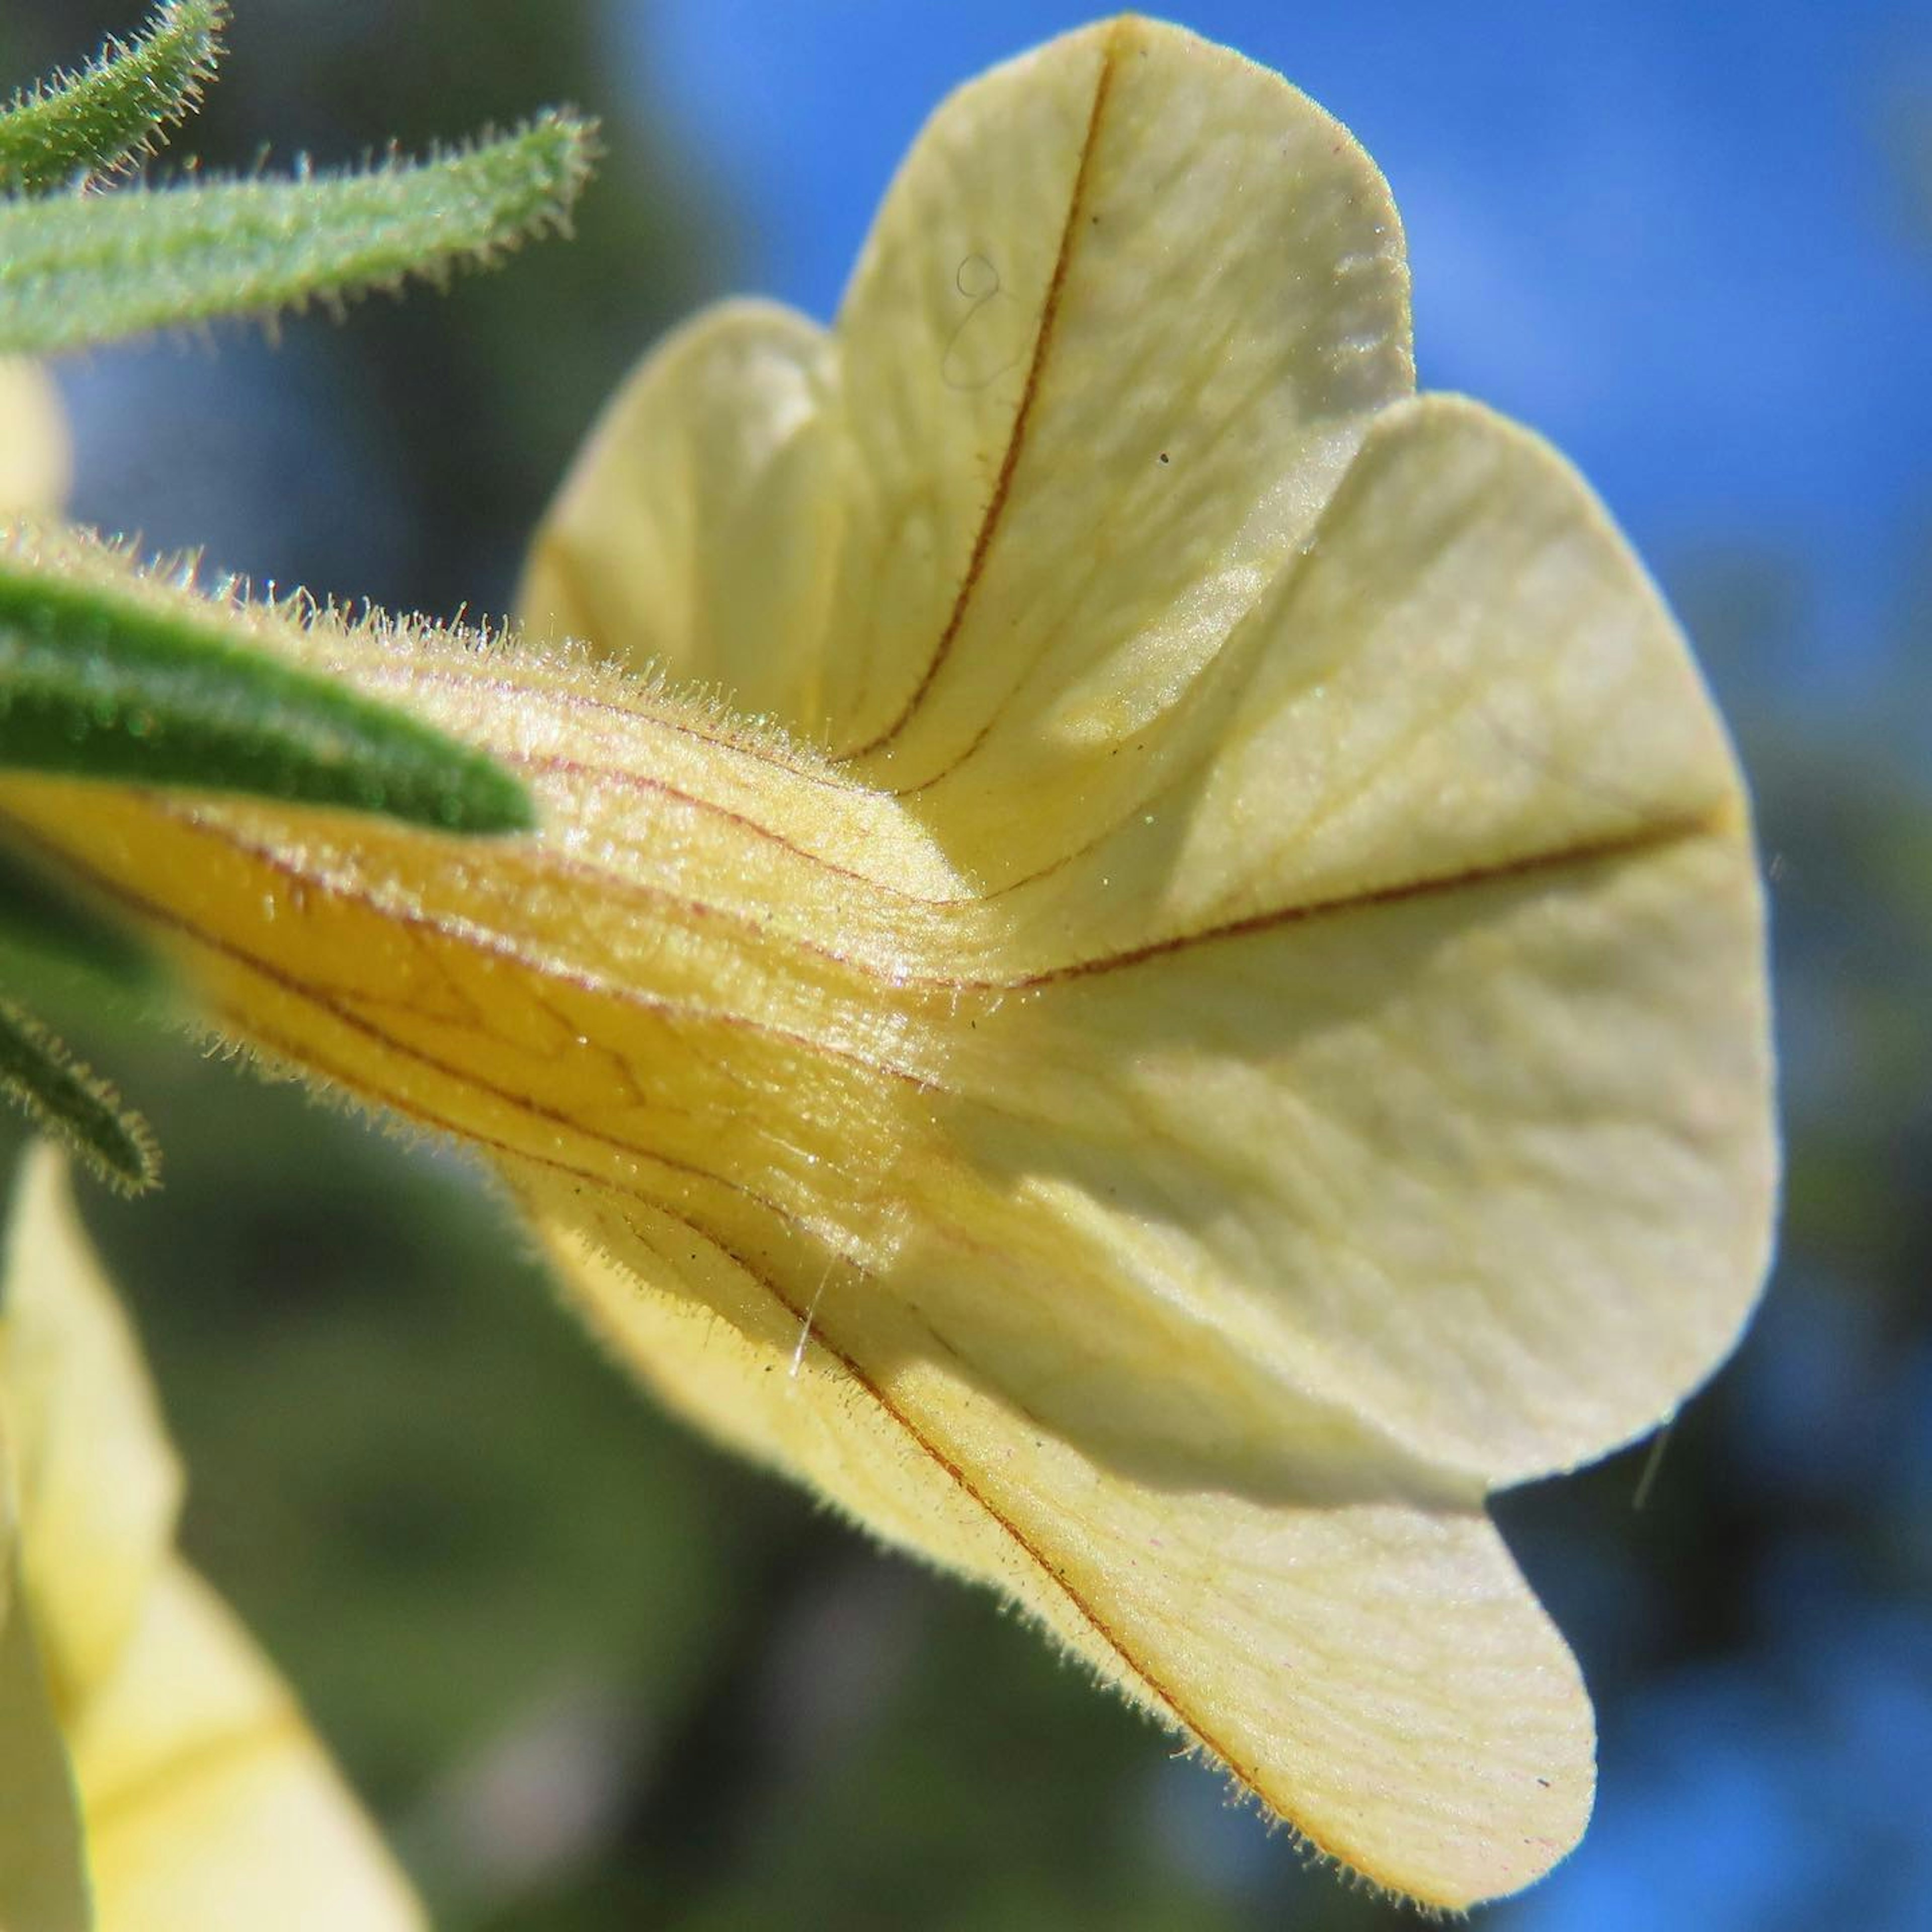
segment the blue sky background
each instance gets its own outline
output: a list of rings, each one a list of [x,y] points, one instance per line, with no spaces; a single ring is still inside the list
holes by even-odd
[[[1914,223],[1892,140],[1913,105],[1932,114],[1932,8],[1864,0],[1864,4],[1427,4],[1382,0],[1323,6],[1204,0],[1178,16],[1284,73],[1352,128],[1389,176],[1406,222],[1414,269],[1419,362],[1424,383],[1474,392],[1545,431],[1581,464],[1657,566],[1742,543],[1774,544],[1804,569],[1816,616],[1804,670],[1859,666],[1889,628],[1904,563],[1932,515],[1932,236]],[[1084,9],[1028,0],[918,7],[874,0],[661,0],[612,12],[650,106],[710,167],[746,224],[746,286],[830,313],[889,172],[932,104],[962,76],[1088,17]]]

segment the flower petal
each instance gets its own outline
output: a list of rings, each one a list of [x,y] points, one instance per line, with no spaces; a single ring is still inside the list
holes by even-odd
[[[1135,749],[1144,771],[1139,811],[1086,818],[1087,847],[1063,865],[996,896],[1031,972],[1277,914],[1726,826],[1748,852],[1747,806],[1735,758],[1682,635],[1637,561],[1586,484],[1548,444],[1477,404],[1431,395],[1394,406],[1380,416],[1300,558],[1255,608],[1167,740]]]
[[[814,716],[842,507],[826,409],[835,358],[828,337],[807,319],[773,304],[740,302],[710,311],[659,346],[607,406],[549,511],[534,544],[517,602],[539,634],[592,640],[621,664],[713,686],[746,713],[772,712],[800,724]]]
[[[1214,1752],[1244,1786],[1317,1844],[1392,1888],[1451,1907],[1520,1888],[1562,1856],[1582,1832],[1592,1790],[1592,1724],[1573,1660],[1526,1589],[1472,1495],[1413,1487],[1389,1466],[1310,1467],[1300,1483],[1164,1480],[1097,1461],[946,1361],[899,1295],[826,1294],[812,1309],[714,1247],[694,1258],[688,1230],[602,1199],[548,1218],[563,1281],[595,1327],[674,1407],[731,1444],[804,1477],[877,1534],[1002,1588],[1103,1681]],[[704,1299],[664,1287],[696,1263]]]
[[[1171,1340],[1138,1372],[1225,1431],[1286,1422],[1292,1398],[1333,1405],[1411,1454],[1499,1485],[1588,1459],[1666,1417],[1728,1352],[1758,1293],[1767,1257],[1774,1176],[1760,901],[1747,848],[1720,830],[1460,885],[1284,914],[1257,929],[1156,950],[1059,982],[999,1016],[1004,1035],[986,1048],[984,1117],[964,1106],[944,1117],[954,1144],[1036,1220],[1034,1290],[1000,1304],[1010,1332],[988,1356],[1008,1367],[1082,1343],[1113,1364],[1117,1406],[1135,1384],[1125,1358],[1159,1318]]]
[[[0,1919],[10,1928],[99,1925],[109,1932],[238,1932],[266,1924],[334,1931],[419,1925],[416,1908],[285,1690],[227,1612],[169,1550],[181,1482],[136,1342],[78,1222],[60,1155],[42,1144],[28,1154],[14,1204],[0,1340],[0,1421],[13,1456],[7,1496],[19,1502],[17,1562],[25,1583],[0,1602],[0,1718],[8,1780],[0,1804]],[[76,1864],[75,1786],[95,1902],[91,1918],[66,1867]],[[28,1833],[28,1850],[15,1852],[15,1829]]]
[[[74,1737],[102,1932],[251,1932],[268,1925],[297,1932],[398,1932],[424,1925],[422,1913],[285,1688],[230,1613],[184,1564],[172,1562],[157,1580],[121,1668],[91,1705]]]
[[[1375,410],[1412,386],[1400,227],[1378,174],[1342,128],[1272,74],[1176,28],[1130,18],[1068,35],[963,88],[935,114],[892,186],[840,313],[834,351],[782,311],[736,308],[682,334],[646,364],[607,416],[541,532],[523,608],[624,658],[646,650],[845,754],[865,749],[871,779],[911,793],[958,863],[999,877],[1034,869],[1052,843],[1052,813],[989,810],[988,798],[1042,778],[1076,795],[1118,744],[1172,703],[1309,528]],[[689,489],[699,448],[712,496]]]
[[[0,357],[0,515],[55,511],[64,501],[71,477],[72,459],[70,442],[57,389],[39,364],[17,357]]]
[[[27,1591],[58,1698],[64,1708],[76,1708],[118,1659],[172,1538],[182,1480],[135,1337],[92,1252],[71,1198],[65,1160],[44,1142],[28,1150],[17,1183],[8,1235],[6,1283],[0,1302],[0,1412],[11,1448]]]
[[[1586,1459],[1656,1422],[1727,1352],[1758,1291],[1768,1254],[1775,1170],[1762,907],[1736,764],[1675,626],[1593,497],[1546,446],[1469,404],[1425,398],[1380,420],[1308,549],[1232,644],[1191,723],[1197,746],[1156,754],[1145,807],[1075,860],[1004,896],[1010,965],[1034,996],[1019,1040],[986,1058],[996,1118],[976,1138],[981,1159],[1038,1193],[1074,1183],[1148,1294],[1182,1304],[1253,1374],[1328,1393],[1420,1454],[1504,1482]]]
[[[1311,526],[1374,411],[1412,387],[1402,231],[1384,182],[1344,129],[1276,75],[1179,29],[1129,17],[1066,36],[960,90],[934,116],[890,192],[838,320],[847,419],[871,493],[856,508],[834,630],[847,692],[832,708],[875,781],[921,794],[921,810],[969,869],[1028,869],[1048,812],[986,818],[986,801],[1036,776],[1092,771],[1174,699]]]

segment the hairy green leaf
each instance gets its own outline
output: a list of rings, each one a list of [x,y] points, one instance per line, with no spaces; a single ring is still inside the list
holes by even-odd
[[[158,1184],[159,1153],[143,1118],[122,1103],[112,1087],[71,1058],[64,1045],[40,1023],[12,1000],[0,997],[0,1090],[28,1114],[39,1126],[68,1145],[106,1183],[129,1193],[142,1192]]]
[[[107,171],[151,151],[166,128],[182,120],[195,105],[220,54],[219,33],[226,16],[222,0],[165,0],[147,32],[129,44],[110,40],[98,56],[76,74],[61,74],[20,94],[0,116],[0,191],[32,194],[59,188],[80,176]]]
[[[364,172],[261,181],[209,182],[85,198],[43,198],[0,205],[0,350],[44,353],[233,314],[268,313],[318,299],[333,302],[414,274],[439,278],[454,267],[487,263],[529,235],[562,224],[587,176],[595,149],[593,124],[551,112],[516,133],[419,162],[388,160]]]
[[[138,579],[86,573],[70,558],[18,545],[0,556],[0,765],[77,777],[248,793],[282,800],[371,811],[454,832],[489,832],[526,829],[534,821],[529,796],[511,776],[484,757],[414,719],[231,638],[219,602],[172,605],[140,596]]]

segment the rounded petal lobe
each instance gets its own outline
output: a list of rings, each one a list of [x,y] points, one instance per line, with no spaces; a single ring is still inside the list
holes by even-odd
[[[868,777],[914,798],[958,860],[992,880],[1034,868],[1054,814],[1010,811],[1016,786],[1092,787],[1112,751],[1171,706],[1310,528],[1373,412],[1412,387],[1402,232],[1384,182],[1342,128],[1274,74],[1176,28],[1127,18],[1060,40],[962,90],[935,115],[884,206],[838,321],[847,420],[870,494],[855,513],[834,627],[849,684],[841,712]]]
[[[1201,1339],[1168,1352],[1164,1378],[1225,1419],[1300,1400],[1338,1406],[1409,1454],[1499,1485],[1586,1460],[1664,1419],[1727,1353],[1756,1298],[1767,1258],[1775,1178],[1760,895],[1748,848],[1724,831],[1299,915],[1146,955],[1054,985],[1012,1014],[985,1116],[962,1108],[952,1135],[1042,1226],[1042,1252],[1065,1250],[1055,1293],[1022,1304],[1068,1339],[1116,1358],[1157,1317]],[[1136,1321],[1120,1278],[1133,1282],[1146,1313]],[[1112,1275],[1104,1301],[1082,1291]]]
[[[553,1204],[548,1222],[566,1290],[616,1352],[679,1410],[734,1445],[800,1477],[882,1536],[1003,1589],[1103,1681],[1214,1752],[1246,1789],[1324,1849],[1394,1889],[1450,1907],[1521,1888],[1563,1855],[1582,1829],[1593,1784],[1592,1720],[1573,1660],[1529,1594],[1478,1504],[1464,1496],[1378,1487],[1372,1468],[1294,1492],[1165,1485],[1123,1475],[955,1370],[897,1299],[826,1292],[814,1310],[715,1248],[703,1256],[704,1300],[656,1285],[692,1270],[690,1231],[610,1198]]]
[[[4,1420],[18,1495],[26,1586],[50,1669],[63,1704],[77,1705],[115,1664],[172,1538],[182,1480],[135,1337],[93,1254],[71,1198],[65,1160],[46,1143],[36,1143],[22,1163],[8,1233],[6,1282],[0,1301],[0,1418]]]
[[[1413,387],[1401,228],[1379,175],[1342,128],[1274,74],[1179,29],[1129,18],[1068,35],[964,87],[932,117],[890,190],[829,339],[784,311],[734,304],[682,332],[650,358],[606,414],[540,532],[520,606],[536,624],[716,685],[842,754],[864,751],[867,778],[912,796],[956,861],[995,878],[1037,869],[1054,814],[1016,820],[1000,804],[1014,784],[1052,784],[1072,801],[1108,778],[1108,752],[1173,703],[1306,532],[1375,411]]]
[[[1593,496],[1545,445],[1471,404],[1433,398],[1392,410],[1377,424],[1301,560],[1255,612],[1202,697],[1193,761],[1176,759],[1140,812],[1078,860],[1006,898],[1006,943],[1036,998],[1005,1018],[1024,1036],[987,1083],[998,1111],[976,1142],[1018,1187],[1076,1179],[1154,1295],[1232,1340],[1253,1373],[1331,1394],[1415,1453],[1507,1482],[1598,1454],[1666,1416],[1726,1353],[1756,1296],[1768,1255],[1776,1166],[1762,904],[1741,777],[1676,626]]]
[[[1295,565],[1283,572],[1232,640],[1170,744],[1136,748],[1148,770],[1142,810],[1088,821],[1087,848],[1064,865],[996,897],[1012,946],[1032,975],[1282,913],[1399,892],[1724,824],[1748,850],[1745,797],[1736,758],[1682,634],[1640,564],[1587,485],[1547,443],[1477,404],[1429,395],[1383,412]]]

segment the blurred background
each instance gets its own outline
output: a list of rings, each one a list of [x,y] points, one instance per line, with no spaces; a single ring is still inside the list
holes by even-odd
[[[1551,435],[1595,482],[1661,579],[1696,640],[1753,772],[1773,890],[1790,1166],[1780,1263],[1738,1359],[1682,1415],[1641,1508],[1642,1450],[1502,1502],[1512,1545],[1582,1658],[1603,1724],[1600,1805],[1583,1848],[1537,1892],[1482,1918],[1510,1932],[1606,1928],[1932,1928],[1932,15],[1908,4],[1255,4],[1184,8],[1187,22],[1280,69],[1353,127],[1389,175],[1409,226],[1423,380],[1478,394]],[[185,1540],[283,1662],[451,1932],[753,1928],[1343,1928],[1405,1916],[1316,1871],[982,1597],[878,1556],[784,1487],[723,1460],[652,1413],[556,1310],[502,1213],[459,1163],[397,1147],[303,1097],[50,993],[49,1016],[151,1116],[170,1160],[158,1202],[87,1204],[144,1329],[194,1480]],[[828,314],[894,160],[946,87],[1082,16],[1042,0],[919,8],[876,0],[238,0],[225,77],[177,149],[223,167],[420,146],[566,98],[604,116],[609,153],[569,244],[532,248],[500,274],[322,319],[100,354],[60,370],[80,441],[80,515],[262,578],[442,614],[502,607],[524,536],[598,400],[654,335],[700,300],[761,290]],[[135,0],[13,0],[0,17],[0,64],[22,80],[137,23]]]

